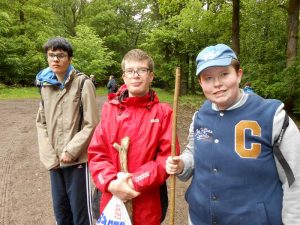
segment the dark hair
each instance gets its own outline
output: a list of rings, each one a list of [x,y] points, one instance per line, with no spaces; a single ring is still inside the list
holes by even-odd
[[[236,71],[237,73],[239,71],[240,67],[240,62],[236,59],[232,59],[231,64]]]
[[[50,39],[44,44],[43,48],[46,54],[47,54],[48,50],[62,50],[68,53],[68,56],[71,57],[73,56],[73,50],[71,44],[64,38],[60,37],[57,37]]]
[[[122,70],[126,69],[125,68],[125,61],[131,61],[129,60],[140,61],[147,60],[148,62],[148,66],[150,71],[153,72],[154,70],[154,62],[153,60],[147,53],[140,49],[133,49],[126,53],[121,63]]]

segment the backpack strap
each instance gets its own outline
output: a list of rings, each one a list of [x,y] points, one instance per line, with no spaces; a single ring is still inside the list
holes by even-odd
[[[90,79],[86,76],[85,75],[81,82],[80,87],[80,105],[79,107],[80,117],[78,131],[78,133],[81,129],[82,124],[83,120],[83,109],[82,96],[82,92],[84,84],[87,79]],[[77,75],[78,76],[83,75],[82,73],[78,72]]]
[[[280,143],[281,143],[282,139],[287,127],[289,126],[289,118],[287,114],[285,114],[285,117],[281,131],[278,137],[273,146],[273,152],[276,157],[281,165],[286,175],[288,182],[290,188],[293,183],[294,183],[295,179],[293,172],[290,167],[288,163],[284,157],[279,147]]]
[[[43,107],[44,107],[44,101],[42,97],[42,83],[41,83],[36,79],[34,82],[34,84],[38,89],[40,96],[40,102]]]

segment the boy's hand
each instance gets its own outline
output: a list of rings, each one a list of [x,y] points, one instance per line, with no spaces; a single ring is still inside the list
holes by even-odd
[[[178,174],[182,173],[182,172],[184,168],[184,164],[182,160],[181,160],[179,156],[169,156],[166,161],[166,172],[169,174]]]
[[[135,191],[133,187],[131,179],[132,175],[130,173],[126,173],[121,176],[117,176],[119,177],[115,180],[111,181],[108,187],[108,192],[109,190],[112,194],[120,199],[125,202],[140,195],[140,192]]]
[[[73,161],[73,159],[71,155],[67,152],[63,152],[61,156],[60,161],[63,163],[67,163],[65,164],[69,163],[72,163]]]

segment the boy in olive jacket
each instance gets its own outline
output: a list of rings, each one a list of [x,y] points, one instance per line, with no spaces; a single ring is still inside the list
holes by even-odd
[[[87,162],[87,149],[94,129],[98,121],[95,88],[92,82],[86,75],[77,72],[71,64],[73,53],[71,45],[63,38],[58,37],[51,39],[43,46],[46,54],[49,67],[38,73],[37,78],[37,82],[40,86],[41,94],[41,103],[37,114],[36,123],[40,158],[45,167],[50,171],[51,187],[54,212],[57,225],[91,225],[92,221],[90,189],[90,185]]]

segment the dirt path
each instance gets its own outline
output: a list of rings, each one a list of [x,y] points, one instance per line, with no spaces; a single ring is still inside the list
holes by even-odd
[[[1,192],[0,199],[0,225],[55,225],[50,192],[49,174],[40,162],[38,154],[36,137],[35,118],[38,107],[39,100],[14,100],[12,101],[0,100],[0,113],[1,117],[0,122],[0,188]],[[187,205],[184,199],[184,195],[187,185],[177,180],[176,191],[176,203],[175,224],[187,224],[186,213]],[[183,113],[179,108],[178,129],[178,134],[183,147],[186,143],[186,139],[188,128],[193,111],[185,109]],[[104,103],[105,97],[98,97],[99,108]],[[163,224],[168,225],[168,217]]]

